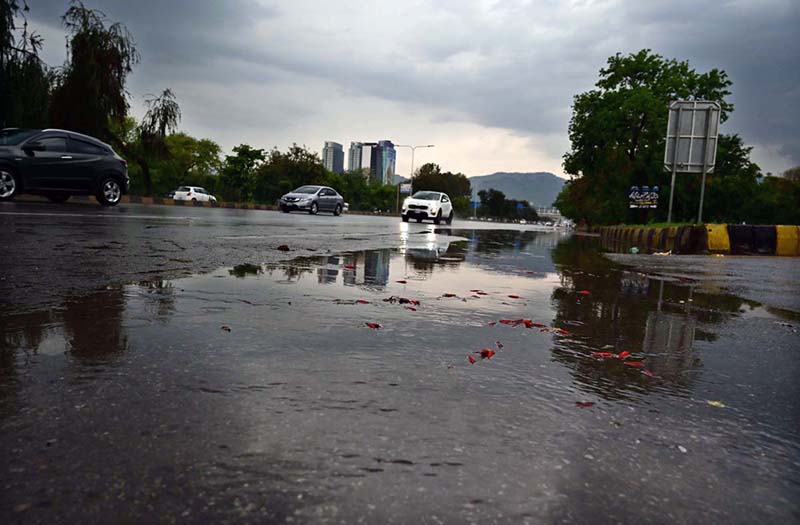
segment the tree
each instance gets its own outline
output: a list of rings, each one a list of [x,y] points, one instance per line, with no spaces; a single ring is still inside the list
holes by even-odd
[[[800,166],[797,166],[784,171],[782,175],[785,179],[796,182],[800,182]]]
[[[220,191],[225,199],[243,202],[251,201],[255,184],[256,170],[265,159],[265,153],[263,149],[255,149],[245,143],[233,148],[234,155],[227,155],[220,176]]]
[[[534,221],[539,219],[538,215],[535,209],[526,201],[520,201],[506,198],[505,194],[501,191],[491,188],[488,190],[482,190],[477,193],[481,203],[478,212],[479,216],[503,219],[514,220],[524,219]]]
[[[52,125],[81,132],[113,142],[112,126],[120,127],[128,112],[129,106],[125,87],[128,75],[140,59],[132,35],[122,23],[110,23],[102,12],[86,8],[80,0],[72,0],[62,20],[69,33],[68,56],[61,73],[57,76],[51,104],[51,117]]]
[[[18,127],[37,128],[46,127],[48,122],[48,112],[53,75],[38,56],[42,46],[42,38],[34,32],[29,32],[25,15],[29,9],[26,2],[21,9],[18,0],[3,0],[0,4],[0,127]],[[20,35],[15,37],[17,30],[15,22],[16,18],[21,18],[23,23]]]
[[[698,73],[685,61],[667,60],[645,48],[637,53],[624,56],[618,54],[609,58],[607,67],[601,70],[596,89],[575,96],[569,131],[571,150],[564,155],[564,170],[574,178],[563,190],[556,202],[564,215],[577,220],[584,219],[594,223],[624,222],[628,216],[627,190],[633,185],[656,185],[669,188],[669,176],[663,169],[664,136],[667,125],[669,103],[674,100],[709,100],[721,103],[721,118],[724,123],[734,106],[726,101],[731,84],[724,71],[713,69],[706,73]],[[666,210],[661,208],[654,214],[660,218],[666,215]]]

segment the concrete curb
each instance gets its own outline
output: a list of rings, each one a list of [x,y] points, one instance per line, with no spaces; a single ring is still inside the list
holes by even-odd
[[[227,202],[221,202],[179,201],[169,198],[136,196],[132,195],[123,195],[119,204],[161,205],[166,206],[177,206],[211,208],[241,209],[246,210],[278,211],[278,207],[274,205],[268,205],[247,203]],[[84,195],[72,195],[68,202],[78,204],[88,204],[99,205],[95,197]],[[19,195],[14,198],[15,201],[24,202],[50,202],[44,197],[33,195]],[[355,215],[374,216],[386,216],[397,217],[398,215],[393,213],[354,211],[349,211],[345,214]]]
[[[602,248],[610,252],[627,253],[635,246],[641,253],[669,252],[677,254],[701,254],[708,253],[734,255],[754,254],[759,255],[800,256],[800,226],[788,225],[750,225],[706,224],[706,225],[652,228],[642,227],[614,226],[592,228],[590,232],[599,234]]]

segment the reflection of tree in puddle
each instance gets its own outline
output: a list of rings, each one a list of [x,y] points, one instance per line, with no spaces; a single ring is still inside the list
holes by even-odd
[[[640,273],[620,270],[594,250],[588,249],[584,241],[572,238],[558,245],[551,254],[559,269],[562,286],[553,291],[551,298],[555,311],[555,325],[573,333],[571,337],[559,337],[553,349],[553,357],[572,369],[579,384],[607,397],[624,396],[627,391],[645,391],[655,385],[681,391],[689,389],[695,376],[691,373],[703,365],[692,351],[694,340],[714,338],[714,333],[702,330],[697,326],[718,324],[737,314],[747,301],[728,295],[696,293],[692,284],[667,282]],[[597,351],[613,352],[630,351],[637,360],[643,355],[645,367],[658,377],[654,380],[644,376],[638,368],[625,366],[622,359],[593,360],[589,354]],[[588,290],[590,295],[581,295],[577,291]]]
[[[64,325],[65,336],[70,354],[81,361],[93,361],[106,360],[117,357],[126,351],[128,347],[127,337],[122,327],[123,317],[126,306],[123,287],[119,287],[101,291],[82,297],[68,297],[65,301],[62,317]]]
[[[258,275],[264,272],[261,266],[247,263],[238,265],[229,270],[229,274],[238,278],[244,278],[251,275]]]

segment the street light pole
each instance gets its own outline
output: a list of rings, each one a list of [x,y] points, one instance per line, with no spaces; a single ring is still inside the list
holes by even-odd
[[[426,145],[414,145],[416,146],[408,145],[396,145],[396,147],[403,147],[411,149],[412,153],[411,165],[410,182],[412,185],[412,193],[413,191],[413,184],[414,168],[414,164],[415,152],[416,148],[431,148],[436,146],[432,144]]]

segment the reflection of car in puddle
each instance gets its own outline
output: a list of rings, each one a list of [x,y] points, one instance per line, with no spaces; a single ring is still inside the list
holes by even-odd
[[[458,263],[465,260],[465,256],[463,248],[459,246],[459,243],[440,235],[431,234],[426,235],[423,239],[409,239],[402,250],[406,257],[412,260],[431,262],[454,262]]]

